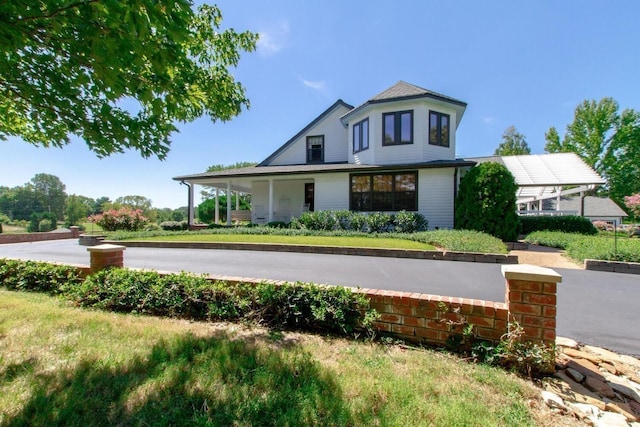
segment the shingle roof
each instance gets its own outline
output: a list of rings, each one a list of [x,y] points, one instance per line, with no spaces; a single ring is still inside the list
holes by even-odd
[[[173,180],[194,182],[199,181],[232,178],[244,178],[274,175],[287,175],[311,173],[356,172],[419,169],[454,167],[467,167],[472,166],[476,163],[460,159],[453,160],[440,160],[414,164],[384,165],[370,165],[343,163],[325,164],[313,164],[270,166],[259,166],[226,170],[174,177]]]
[[[467,105],[465,102],[456,99],[403,81],[398,81],[397,83],[373,97],[364,103],[353,109],[341,117],[344,125],[347,117],[364,108],[369,105],[390,102],[412,99],[425,98],[433,99],[449,103],[461,108],[461,113],[458,114],[458,123],[460,120],[463,112]]]
[[[402,99],[406,98],[423,97],[438,98],[446,101],[456,103],[464,106],[468,105],[462,101],[461,101],[433,91],[402,81],[398,81],[397,83],[370,99],[368,102],[381,102]]]

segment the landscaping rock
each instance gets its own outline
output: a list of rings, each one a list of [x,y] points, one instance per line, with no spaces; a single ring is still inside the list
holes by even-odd
[[[569,338],[563,337],[556,337],[556,346],[563,347],[564,349],[569,348],[574,349],[578,349],[579,345],[575,340]]]
[[[568,410],[563,401],[559,396],[554,393],[549,391],[543,390],[541,394],[543,400],[547,406],[553,409],[559,409],[563,411]]]
[[[620,355],[600,347],[575,345],[571,340],[560,339],[556,341],[557,351],[555,379],[547,379],[544,383],[545,390],[556,395],[567,409],[567,414],[572,414],[591,425],[599,427],[610,427],[625,426],[640,427],[640,370],[640,360],[626,355]],[[558,402],[546,403],[557,410],[561,408]],[[568,343],[566,348],[560,343]]]

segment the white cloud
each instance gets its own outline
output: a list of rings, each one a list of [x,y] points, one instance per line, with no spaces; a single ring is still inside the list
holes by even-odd
[[[326,82],[324,81],[313,81],[307,80],[301,77],[299,77],[299,79],[305,86],[315,90],[319,92],[324,92],[326,88]]]
[[[489,124],[493,122],[494,121],[494,117],[490,117],[486,116],[488,117],[482,117],[482,121],[485,123]]]
[[[287,44],[290,31],[288,22],[283,21],[274,29],[267,31],[263,31],[259,32],[259,38],[257,44],[257,50],[260,55],[264,57],[268,57],[274,55],[283,49]]]

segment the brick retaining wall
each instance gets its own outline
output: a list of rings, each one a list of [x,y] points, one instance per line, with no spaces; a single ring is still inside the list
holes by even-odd
[[[79,227],[70,227],[70,231],[41,232],[33,233],[7,234],[0,234],[0,244],[15,243],[37,242],[38,241],[56,240],[78,238],[80,234]]]
[[[625,262],[621,262],[598,260],[586,259],[584,262],[584,266],[585,270],[612,272],[631,274],[640,274],[640,263]]]
[[[218,242],[165,242],[155,241],[151,242],[137,241],[109,241],[105,240],[104,243],[118,244],[129,247],[181,248],[194,249],[248,250],[329,254],[403,258],[473,262],[507,264],[518,264],[518,257],[514,255],[443,251],[431,251],[415,250],[368,248],[359,248],[324,246],[318,246],[279,244],[228,243]]]

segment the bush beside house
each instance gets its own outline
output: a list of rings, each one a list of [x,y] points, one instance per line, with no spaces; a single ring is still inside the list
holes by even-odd
[[[487,162],[471,168],[461,181],[459,191],[456,199],[455,216],[455,228],[485,232],[505,241],[516,241],[518,233],[519,219],[516,210],[516,192],[518,187],[513,176],[505,166],[497,163]]]

